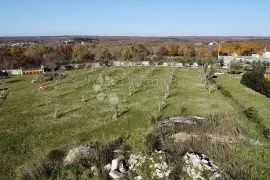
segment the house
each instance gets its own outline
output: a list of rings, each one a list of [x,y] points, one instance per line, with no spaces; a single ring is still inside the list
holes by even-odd
[[[217,45],[219,43],[215,42],[211,42],[210,41],[209,46]]]
[[[262,55],[263,58],[270,58],[270,52],[267,52],[266,48],[266,46]]]
[[[269,82],[270,80],[270,67],[268,67],[265,72],[265,77]]]

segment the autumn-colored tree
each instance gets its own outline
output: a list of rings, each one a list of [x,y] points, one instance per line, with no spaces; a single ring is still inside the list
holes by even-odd
[[[183,45],[179,45],[178,50],[178,54],[177,52],[178,56],[184,56],[184,51],[186,51],[187,46]]]
[[[232,54],[236,52],[237,48],[237,44],[229,43],[223,43],[225,44],[220,44],[220,46],[215,47],[214,51],[213,49],[213,54],[217,55],[219,53],[220,56],[227,56]]]
[[[187,46],[189,47],[185,47],[183,50],[183,54],[184,56],[193,57],[196,55],[195,48],[191,46]]]
[[[242,43],[240,47],[238,48],[237,53],[238,55],[243,56],[251,56],[253,54],[262,54],[263,50],[259,45],[254,42],[251,42],[250,41]]]
[[[62,55],[56,52],[51,52],[43,55],[43,59],[42,63],[45,67],[49,68],[53,71],[60,65],[62,60],[63,60],[63,56],[60,56]]]
[[[171,56],[177,56],[178,55],[178,51],[179,45],[175,44],[169,44],[167,48],[168,50],[168,54]]]
[[[157,55],[162,56],[167,56],[169,53],[166,47],[164,46],[160,46],[162,47],[159,47],[157,51]]]
[[[206,48],[200,48],[197,52],[197,56],[203,57],[207,57],[211,56],[211,52],[210,51],[205,49]]]
[[[13,60],[14,64],[14,65],[16,68],[20,68],[21,66],[25,66],[24,65],[26,58],[24,54],[26,50],[26,48],[25,47],[17,46],[13,46],[11,49],[11,56]]]
[[[27,63],[26,61],[25,66],[30,67],[37,67],[41,65],[42,60],[42,56],[44,56],[38,51],[39,50],[34,47],[36,46],[31,47],[27,48],[24,54],[26,58]]]

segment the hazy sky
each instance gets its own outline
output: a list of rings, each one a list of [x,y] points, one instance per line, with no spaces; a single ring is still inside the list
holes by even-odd
[[[53,35],[76,35],[137,36],[213,36],[217,35],[226,36],[270,36],[270,0],[169,0],[0,0],[0,36],[20,36]]]

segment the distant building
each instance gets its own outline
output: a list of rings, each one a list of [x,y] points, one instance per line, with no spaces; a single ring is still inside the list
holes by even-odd
[[[211,42],[210,41],[209,46],[217,45],[219,43],[215,42]]]
[[[200,42],[201,43],[195,43],[195,46],[200,46],[204,44]]]
[[[267,52],[265,47],[265,49],[262,55],[258,54],[252,54],[252,56],[239,56],[236,54],[235,53],[230,56],[218,56],[218,59],[223,59],[224,61],[224,68],[229,68],[230,62],[235,60],[238,61],[236,60],[250,61],[250,62],[254,61],[258,61],[258,60],[262,61],[266,61],[270,62],[270,52]]]
[[[267,52],[266,48],[266,46],[262,55],[263,58],[270,58],[270,52]]]

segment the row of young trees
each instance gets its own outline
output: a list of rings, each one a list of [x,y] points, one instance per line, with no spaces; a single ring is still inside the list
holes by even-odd
[[[232,44],[222,44],[220,48],[204,47],[194,48],[196,47],[180,44],[172,44],[161,46],[148,46],[140,44],[138,45],[127,45],[123,46],[119,45],[113,46],[105,46],[105,45],[89,43],[85,44],[63,44],[47,45],[39,44],[28,47],[16,46],[11,47],[7,46],[0,46],[0,66],[7,68],[17,68],[22,67],[26,68],[37,67],[42,64],[48,67],[53,68],[60,64],[80,63],[100,61],[123,60],[143,61],[144,60],[159,60],[167,56],[179,57],[181,62],[191,63],[189,61],[195,62],[202,57],[215,57],[220,51],[220,55],[228,55],[236,52],[240,55],[250,55],[254,53],[261,53],[263,49],[253,42],[247,42],[240,45]],[[198,56],[200,58],[193,59]]]

